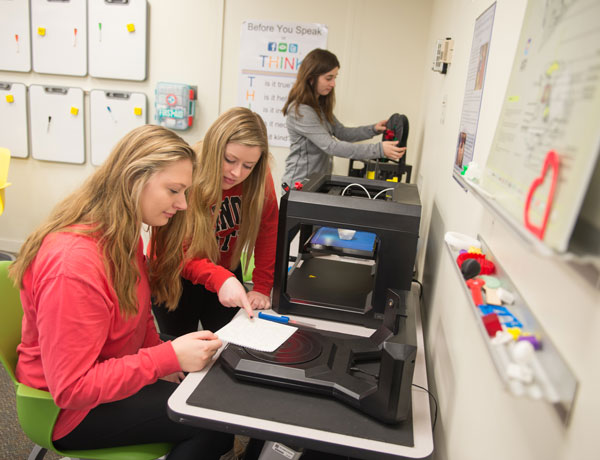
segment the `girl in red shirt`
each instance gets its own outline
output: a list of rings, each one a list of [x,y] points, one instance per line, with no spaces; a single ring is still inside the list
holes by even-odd
[[[158,126],[147,125],[134,129],[121,140],[101,167],[77,190],[56,207],[48,219],[24,243],[16,262],[10,266],[10,276],[21,289],[21,300],[24,312],[16,375],[21,383],[50,392],[61,410],[54,427],[53,440],[56,447],[63,450],[90,449],[158,442],[176,443],[168,459],[218,458],[232,447],[232,435],[177,424],[167,417],[167,401],[185,372],[201,370],[223,343],[211,332],[201,331],[164,343],[158,336],[151,313],[151,296],[171,307],[176,306],[181,291],[180,276],[183,259],[182,241],[187,233],[187,223],[182,212],[187,208],[186,198],[196,164],[195,154],[189,145],[173,132]],[[144,256],[140,233],[143,223],[152,228],[152,252],[148,260]]]
[[[253,309],[271,308],[270,295],[272,288],[277,236],[278,208],[276,196],[268,163],[269,159],[267,130],[261,117],[247,108],[237,107],[224,112],[210,127],[203,141],[196,145],[199,167],[196,173],[194,194],[190,198],[190,217],[192,231],[186,254],[191,258],[183,269],[183,294],[175,310],[155,305],[154,311],[161,332],[176,336],[197,330],[199,320],[205,330],[216,331],[230,321],[238,309],[222,307],[243,307],[251,317]],[[247,293],[242,284],[240,257],[243,252],[254,256],[255,266],[252,276],[253,288]],[[218,205],[207,206],[206,202]]]

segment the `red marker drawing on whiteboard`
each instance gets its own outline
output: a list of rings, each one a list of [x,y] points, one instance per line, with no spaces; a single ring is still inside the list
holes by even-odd
[[[19,35],[17,34],[15,34],[15,37],[17,49],[17,53],[20,53],[19,40]]]

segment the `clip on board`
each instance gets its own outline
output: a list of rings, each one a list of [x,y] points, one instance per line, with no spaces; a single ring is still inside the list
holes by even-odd
[[[94,77],[141,81],[146,79],[147,31],[147,0],[105,0],[89,2],[88,26],[89,32],[89,74]]]
[[[30,30],[30,12],[28,0],[0,1],[0,70],[28,72],[31,70],[31,53]]]
[[[146,124],[147,116],[147,108],[146,95],[142,93],[121,92],[97,90],[91,90],[90,95],[90,114],[91,120],[90,124],[91,142],[91,163],[97,166],[102,164],[117,142],[129,131],[139,126]]]
[[[87,2],[81,1],[31,0],[31,25],[33,65],[33,71],[43,73],[82,76],[87,75]]]
[[[0,82],[0,146],[8,149],[11,153],[11,157],[24,158],[28,157],[28,136],[26,86],[21,83],[16,83]]]
[[[52,87],[31,84],[29,101],[30,108],[31,151],[33,159],[69,163],[83,164],[85,160],[84,133],[84,100],[82,88]]]

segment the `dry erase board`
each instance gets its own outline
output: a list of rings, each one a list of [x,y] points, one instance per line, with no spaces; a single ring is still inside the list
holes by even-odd
[[[147,4],[146,0],[97,0],[89,3],[88,21],[89,39],[89,74],[95,77],[132,80],[146,80]]]
[[[146,124],[147,116],[147,106],[146,95],[142,93],[96,90],[91,90],[90,95],[90,103],[91,163],[95,165],[101,165],[117,142],[129,131],[139,126]]]
[[[504,215],[528,235],[533,235],[546,245],[560,252],[566,251],[594,169],[600,145],[600,21],[600,2],[556,2],[548,3],[543,0],[531,0],[528,4],[507,90],[494,139],[482,178],[482,187],[496,206],[502,209]]]
[[[20,83],[0,82],[0,147],[9,149],[12,157],[25,158],[28,156],[27,105],[27,90],[25,85]]]
[[[31,85],[29,91],[29,102],[31,145],[32,157],[36,159],[59,162],[83,164],[85,160],[84,131],[84,97],[82,88],[52,87],[37,85]]]
[[[31,68],[30,17],[29,0],[0,0],[0,70],[29,72]]]
[[[33,66],[35,72],[44,73],[83,76],[87,74],[87,39],[86,0],[31,0],[31,27]]]

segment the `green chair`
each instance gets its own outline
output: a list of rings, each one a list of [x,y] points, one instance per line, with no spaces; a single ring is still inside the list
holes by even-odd
[[[254,252],[252,255],[249,262],[247,271],[245,268],[247,256],[247,252],[243,252],[240,259],[240,264],[242,269],[243,275],[243,283],[252,283],[252,275],[255,267],[254,260]]]
[[[17,412],[20,424],[24,432],[36,445],[29,456],[29,460],[38,460],[43,458],[49,449],[65,457],[95,460],[150,460],[158,458],[168,453],[172,449],[172,444],[166,443],[156,443],[90,450],[60,451],[55,448],[52,442],[52,434],[54,425],[60,411],[49,392],[32,388],[18,382],[15,375],[17,360],[17,354],[16,349],[21,339],[21,325],[23,313],[20,301],[19,292],[8,277],[8,267],[11,261],[0,261],[0,360],[15,385],[16,390]]]

